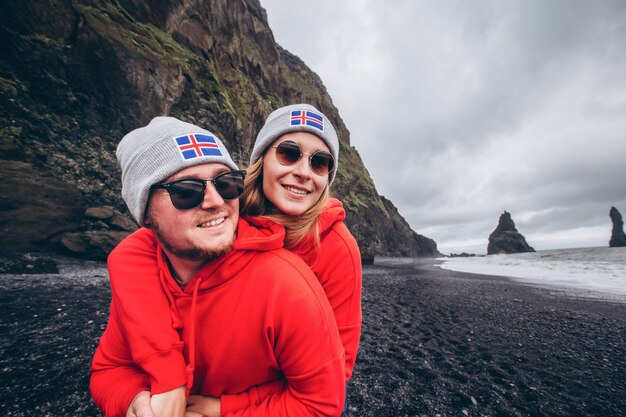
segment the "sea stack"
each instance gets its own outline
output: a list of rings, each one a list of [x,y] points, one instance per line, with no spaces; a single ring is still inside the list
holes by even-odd
[[[611,207],[609,214],[613,224],[612,229],[612,235],[609,244],[610,247],[626,247],[626,235],[623,229],[623,221],[621,213],[614,207]]]
[[[500,217],[498,225],[489,237],[489,242],[487,251],[488,255],[495,254],[506,254],[528,252],[536,252],[532,247],[528,245],[523,235],[518,232],[509,212],[505,211]]]

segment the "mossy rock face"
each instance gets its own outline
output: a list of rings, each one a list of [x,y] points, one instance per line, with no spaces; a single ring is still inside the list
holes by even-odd
[[[54,243],[62,233],[78,229],[83,213],[83,195],[75,186],[54,178],[34,169],[32,165],[24,162],[0,160],[0,252],[7,253],[46,250],[54,250]]]
[[[11,231],[45,228],[50,231],[39,235],[39,245],[52,248],[62,234],[84,226],[83,212],[89,207],[108,205],[129,217],[120,194],[120,173],[114,150],[124,134],[147,123],[155,116],[171,115],[206,128],[222,138],[236,162],[245,168],[257,133],[270,112],[283,105],[305,102],[316,106],[332,120],[340,139],[339,169],[332,193],[344,202],[348,214],[347,223],[365,254],[431,256],[413,238],[414,233],[392,204],[380,197],[356,149],[350,146],[350,134],[319,77],[298,58],[275,43],[265,12],[258,0],[194,2],[190,1],[104,0],[48,1],[27,0],[7,4],[0,18],[0,118],[9,122],[0,126],[0,159],[27,164],[25,180],[13,181],[16,196],[29,194],[34,177],[48,180],[40,190],[55,190],[64,186],[75,199],[48,208],[56,219],[52,228],[27,200],[12,199],[12,215],[17,216]],[[36,241],[33,232],[13,238],[25,240],[15,248],[30,248]],[[116,230],[130,227],[128,222],[118,218],[117,225],[106,224]],[[20,172],[6,168],[2,174],[9,179]]]

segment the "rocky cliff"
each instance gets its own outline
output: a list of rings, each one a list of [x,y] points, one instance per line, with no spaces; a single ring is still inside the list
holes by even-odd
[[[523,235],[518,232],[509,212],[505,211],[500,217],[498,225],[489,237],[489,240],[487,254],[504,254],[528,252],[536,252],[533,248],[528,245]]]
[[[167,114],[204,126],[224,139],[237,163],[246,166],[253,140],[266,115],[276,108],[289,103],[310,102],[334,120],[341,142],[340,166],[333,193],[345,203],[349,224],[365,255],[430,256],[437,254],[436,243],[413,232],[391,203],[379,195],[357,151],[350,144],[350,135],[321,80],[299,59],[275,43],[265,12],[257,0],[116,0],[27,0],[19,2],[4,2],[0,7],[0,189],[0,249],[3,253],[59,249],[61,240],[70,252],[82,241],[82,256],[104,256],[88,245],[96,244],[105,250],[129,230],[128,223],[111,220],[119,213],[127,214],[120,196],[119,172],[113,151],[124,133],[149,121],[154,116]],[[85,213],[89,207],[111,206],[113,211],[108,219],[94,219]]]
[[[609,242],[609,247],[626,247],[626,235],[623,229],[623,221],[621,213],[614,207],[611,207],[609,214],[612,221],[612,233],[611,238]]]

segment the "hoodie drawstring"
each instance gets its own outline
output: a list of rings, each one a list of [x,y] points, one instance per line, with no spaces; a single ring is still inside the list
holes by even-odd
[[[196,309],[197,299],[199,288],[203,277],[198,277],[195,284],[192,297],[191,309],[190,314],[191,320],[189,332],[189,362],[186,368],[188,382],[187,385],[187,397],[189,397],[192,387],[194,379],[195,359],[195,353],[196,313]]]
[[[186,366],[185,371],[187,375],[187,388],[186,397],[188,398],[190,394],[194,380],[195,358],[195,338],[196,306],[199,287],[201,283],[201,279],[197,279],[193,290],[191,310],[191,325],[189,331],[189,362]],[[162,269],[160,268],[159,276],[170,305],[170,315],[173,328],[178,329],[182,329],[182,321],[178,313],[173,295],[167,288],[166,276]]]
[[[170,291],[168,290],[165,273],[164,273],[162,268],[159,268],[159,276],[161,283],[163,289],[164,289],[169,302],[170,308],[170,316],[172,323],[173,329],[182,329],[182,321],[179,316],[178,312],[175,306],[175,301]]]

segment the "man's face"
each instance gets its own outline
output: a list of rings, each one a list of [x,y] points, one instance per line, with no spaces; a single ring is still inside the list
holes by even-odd
[[[178,210],[173,206],[167,191],[163,189],[154,190],[151,194],[146,222],[152,229],[160,242],[170,257],[175,256],[183,260],[192,261],[206,261],[220,256],[228,252],[232,247],[235,239],[239,213],[239,199],[225,201],[216,191],[213,184],[208,182],[206,188],[203,202],[197,207],[187,210]],[[186,168],[165,179],[164,183],[187,178],[210,179],[224,172],[231,171],[226,165],[215,163],[209,163]]]

